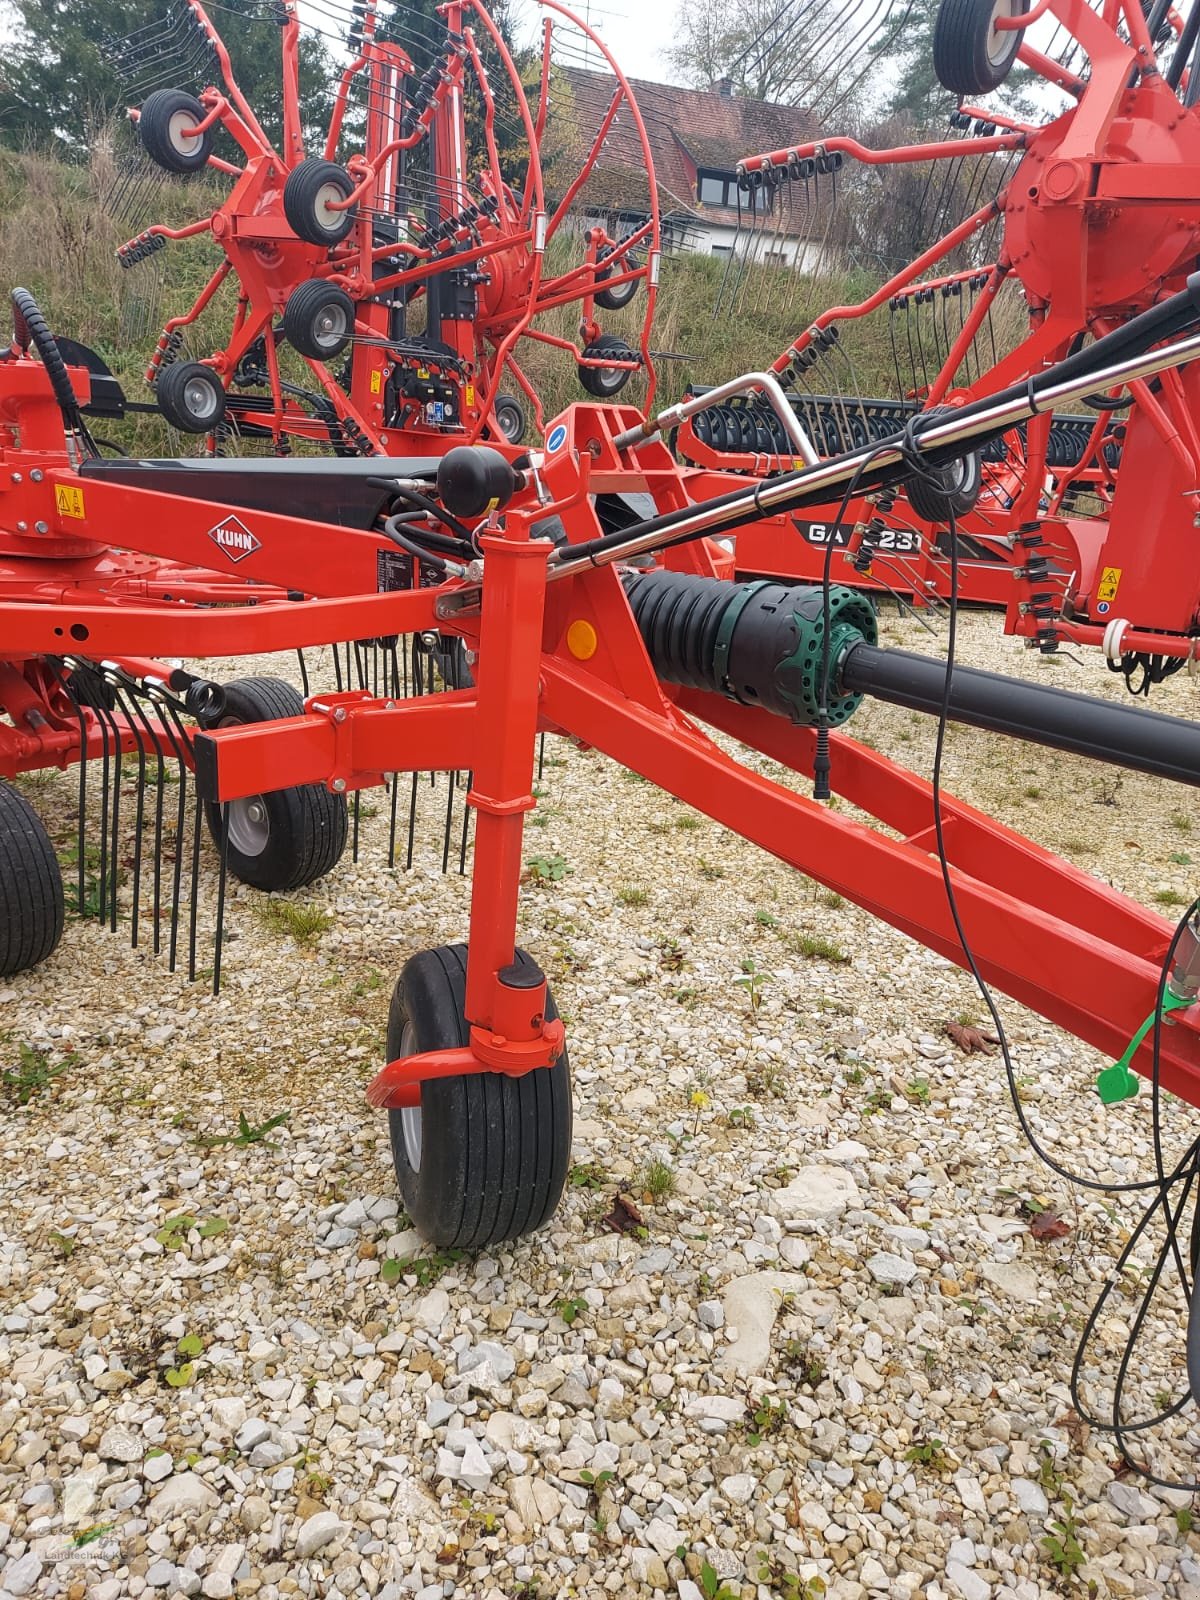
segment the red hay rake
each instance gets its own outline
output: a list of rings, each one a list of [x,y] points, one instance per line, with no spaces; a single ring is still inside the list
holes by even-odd
[[[181,431],[217,438],[224,426],[268,441],[281,454],[296,440],[316,441],[343,454],[397,454],[397,448],[438,450],[447,440],[519,442],[525,427],[522,405],[501,386],[516,387],[543,428],[542,402],[516,355],[523,340],[549,345],[573,358],[584,390],[610,399],[640,370],[652,399],[655,377],[649,344],[660,251],[658,200],[649,141],[630,87],[595,34],[555,0],[545,0],[541,63],[523,77],[499,29],[479,0],[443,5],[444,32],[432,46],[404,28],[403,12],[385,4],[345,9],[349,61],[340,77],[321,154],[307,155],[301,123],[298,8],[293,0],[269,7],[282,49],[282,141],[276,150],[241,93],[219,34],[197,0],[182,0],[170,22],[118,45],[115,57],[133,82],[160,81],[180,38],[197,41],[221,80],[196,96],[179,87],[156,87],[134,115],[148,157],[172,173],[219,173],[230,180],[229,193],[213,213],[179,229],[153,224],[123,246],[119,258],[132,266],[172,241],[209,234],[224,257],[189,309],[168,321],[145,374],[167,419]],[[541,156],[550,112],[551,69],[562,28],[584,36],[613,70],[612,101],[578,169],[552,201]],[[633,122],[645,161],[648,220],[617,240],[600,219],[575,229],[602,144],[618,115]],[[232,329],[225,346],[201,361],[178,361],[182,341],[228,281],[237,289]],[[602,332],[598,312],[626,307],[644,284],[644,312],[637,342]],[[578,342],[549,331],[538,320],[577,303]],[[547,251],[572,234],[580,257],[560,272],[547,271]],[[306,382],[289,382],[279,360],[282,340],[303,360]],[[217,154],[222,132],[239,154],[240,164]],[[406,45],[432,56],[420,75]],[[361,148],[339,161],[340,152],[361,137]],[[336,376],[326,364],[347,357]]]
[[[749,194],[804,189],[851,162],[893,168],[922,163],[927,193],[954,193],[954,179],[981,204],[865,299],[820,314],[771,365],[819,451],[828,455],[888,435],[915,415],[964,404],[1039,373],[1179,289],[1200,252],[1200,64],[1196,52],[1197,21],[1166,7],[1056,0],[987,9],[968,0],[943,0],[935,29],[934,62],[942,83],[960,97],[950,140],[878,151],[843,137],[747,158],[738,169]],[[958,517],[960,597],[1006,605],[1006,627],[1047,652],[1064,643],[1100,645],[1113,668],[1140,690],[1200,656],[1200,439],[1194,371],[1187,369],[1085,397],[1092,414],[1043,416],[948,471],[942,491],[918,481],[901,497],[820,508],[784,541],[756,531],[738,543],[738,571],[820,577],[830,541],[834,577],[939,603],[948,593],[947,511]],[[701,418],[680,429],[679,449],[701,466],[764,473],[795,452],[757,405]],[[890,402],[813,392],[821,373],[836,372],[857,321],[876,312],[888,315],[901,398]],[[1041,128],[983,109],[972,99],[998,88],[1018,61],[1071,100],[1068,108]],[[997,351],[989,320],[1000,294],[1018,284],[1029,326],[1013,349]],[[1065,46],[1058,62],[1027,42],[1031,25],[1052,22]],[[905,350],[910,378],[900,383]]]
[[[219,981],[225,876],[271,856],[288,887],[329,868],[346,839],[346,797],[390,779],[394,815],[399,774],[462,773],[475,826],[469,940],[411,956],[395,987],[384,1065],[367,1097],[387,1112],[404,1205],[425,1236],[441,1245],[484,1248],[538,1228],[557,1206],[570,1158],[570,1082],[564,1028],[538,963],[515,945],[524,838],[539,736],[563,734],[595,748],[971,971],[992,1008],[992,984],[1114,1060],[1098,1085],[1108,1103],[1130,1097],[1141,1074],[1200,1106],[1200,902],[1175,924],[940,790],[940,747],[950,719],[1200,786],[1200,725],[964,668],[951,662],[878,647],[870,601],[829,577],[837,552],[827,540],[821,583],[732,582],[728,539],[796,549],[795,519],[870,517],[903,492],[946,494],[952,626],[959,579],[955,465],[1025,432],[1013,519],[1032,511],[1049,416],[1092,395],[1190,395],[1200,351],[1200,273],[1183,278],[1174,259],[1141,299],[1105,309],[1094,343],[1078,341],[1078,307],[1048,305],[1026,348],[975,394],[943,387],[932,406],[821,460],[767,372],[652,418],[633,406],[572,405],[526,454],[473,442],[499,427],[494,402],[522,316],[475,370],[478,404],[457,430],[403,426],[418,453],[255,460],[107,460],[93,451],[84,418],[94,375],[65,365],[29,297],[18,294],[19,336],[0,372],[6,573],[0,600],[0,668],[10,725],[0,727],[0,771],[132,755],[142,766],[136,836],[155,834],[152,918],[158,940],[163,787],[152,775],[169,752],[192,775],[170,841],[171,947],[186,903],[190,970],[195,971],[201,824],[206,818],[219,855],[214,982]],[[754,481],[680,466],[665,432],[723,404],[733,391],[766,394],[801,463]],[[286,704],[269,690],[218,686],[157,664],[162,657],[234,655],[379,640],[385,665]],[[48,846],[31,811],[9,802],[0,879],[6,971],[48,955],[57,937]],[[1101,560],[1112,557],[1133,482],[1166,527],[1128,567],[1131,593],[1174,552],[1180,506],[1137,465],[1143,447],[1193,516],[1180,461],[1140,402],[1132,412]],[[842,731],[867,694],[935,717],[939,754],[932,785]],[[1116,64],[1094,73],[1133,126],[1144,79],[1157,116],[1165,105],[1133,20],[1124,45],[1114,15],[1103,27]],[[1191,1304],[1193,1261],[1175,1248],[1175,1225],[1200,1173],[1200,1141],[1146,1186],[1184,1297]],[[272,319],[303,282],[361,281],[378,247],[358,238],[358,261],[302,243],[277,279]],[[714,728],[813,782],[812,796],[758,774],[710,736]],[[1177,582],[1153,638],[1189,642],[1196,608]],[[1052,593],[1056,579],[1029,534],[1022,559],[1032,594]],[[398,640],[421,641],[432,665],[421,682],[400,678]],[[1052,611],[1037,627],[1089,639],[1099,625]],[[887,827],[882,832],[820,804],[832,789]],[[992,0],[943,0],[990,35]],[[232,95],[202,102],[205,115],[251,125]],[[359,368],[334,404],[341,428],[357,414]],[[1074,0],[1050,1],[1087,39],[1095,32]],[[273,390],[270,435],[281,442],[292,414]],[[382,438],[392,426],[365,403],[360,417]],[[224,374],[202,363],[210,393],[227,396]],[[1121,1385],[1118,1380],[1112,1420],[1124,1449]],[[599,276],[598,255],[579,274],[587,295]],[[1079,568],[1077,604],[1097,592]],[[184,142],[206,137],[192,111]],[[381,356],[367,339],[364,371]],[[180,887],[190,851],[192,893]]]

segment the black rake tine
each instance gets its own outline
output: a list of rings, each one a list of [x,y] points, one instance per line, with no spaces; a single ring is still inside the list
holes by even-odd
[[[305,655],[303,649],[297,649],[297,656],[302,685],[302,691],[305,698],[309,696],[310,692],[309,679]]]
[[[83,917],[85,901],[85,863],[88,742],[88,728],[83,708],[58,664],[51,660],[50,666],[58,685],[66,695],[73,707],[79,724],[80,740],[79,780],[77,808],[77,915]]]
[[[138,940],[140,884],[142,860],[142,835],[144,823],[144,810],[146,771],[146,751],[136,716],[122,696],[120,686],[113,682],[114,694],[121,708],[137,746],[138,766],[138,780],[134,846],[133,881],[131,919],[131,946],[136,949]]]
[[[541,784],[544,774],[546,739],[546,735],[543,731],[539,736],[538,771],[538,783]]]
[[[353,818],[352,833],[352,863],[357,865],[359,858],[360,797],[360,791],[356,789],[353,796],[352,814]]]
[[[213,986],[212,993],[219,996],[223,945],[223,926],[227,881],[229,832],[228,825],[228,806],[222,803],[219,808],[219,867],[214,948]]]
[[[444,834],[442,870],[444,875],[448,870],[450,844],[453,821],[453,813],[458,773],[452,770],[448,774],[448,787]]]
[[[469,798],[470,791],[473,784],[473,772],[469,772],[467,776],[466,793],[463,806],[463,819],[459,855],[459,876],[465,876],[471,809]]]
[[[157,766],[156,782],[153,908],[153,933],[152,950],[155,955],[159,953],[161,945],[161,884],[163,821],[164,816],[166,767],[163,754],[161,734],[153,729],[137,697],[131,697],[137,714],[141,720],[154,749]]]
[[[164,700],[162,705],[167,714],[163,725],[180,767],[180,791],[176,819],[172,898],[171,926],[169,942],[168,969],[173,974],[177,967],[179,911],[182,882],[182,871],[186,815],[187,783],[187,766],[176,731],[177,721],[173,706]]]
[[[191,899],[189,917],[188,980],[194,983],[196,976],[196,962],[201,836],[203,805],[197,790],[193,810],[192,857],[191,866]]]

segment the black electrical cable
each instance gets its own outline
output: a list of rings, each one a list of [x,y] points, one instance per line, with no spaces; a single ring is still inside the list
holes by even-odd
[[[945,844],[941,780],[957,643],[958,591],[958,547],[956,517],[949,511],[950,597],[945,685],[936,734],[931,790],[936,848],[948,904],[964,960],[990,1016],[1002,1056],[1009,1093],[1022,1134],[1034,1154],[1059,1177],[1086,1190],[1112,1194],[1153,1193],[1153,1199],[1120,1256],[1083,1329],[1073,1364],[1070,1383],[1074,1409],[1092,1426],[1112,1434],[1124,1460],[1155,1486],[1197,1492],[1200,1484],[1180,1482],[1158,1476],[1131,1454],[1126,1437],[1140,1434],[1180,1413],[1192,1394],[1200,1395],[1195,1386],[1153,1417],[1129,1423],[1121,1418],[1122,1395],[1138,1338],[1147,1317],[1168,1256],[1174,1255],[1188,1310],[1187,1351],[1189,1378],[1194,1367],[1200,1377],[1200,1301],[1178,1254],[1178,1221],[1200,1175],[1200,1138],[1194,1141],[1168,1177],[1164,1167],[1161,1142],[1161,1034],[1166,987],[1178,944],[1200,908],[1198,897],[1181,917],[1161,965],[1154,1015],[1151,1083],[1155,1162],[1155,1178],[1119,1184],[1101,1182],[1072,1172],[1047,1152],[1031,1127],[1022,1103],[1006,1031],[991,990],[980,972],[961,919]],[[1135,1247],[1160,1209],[1166,1221],[1166,1236],[1128,1336],[1114,1384],[1111,1422],[1091,1415],[1081,1396],[1082,1367],[1086,1350],[1101,1313]],[[1185,1187],[1173,1214],[1170,1209],[1170,1189],[1183,1176]],[[917,470],[925,470],[918,457]]]

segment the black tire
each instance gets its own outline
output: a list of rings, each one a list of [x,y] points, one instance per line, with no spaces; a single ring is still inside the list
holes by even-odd
[[[637,293],[641,280],[635,279],[610,289],[598,288],[595,294],[596,304],[608,310],[620,310],[629,304]],[[606,278],[641,266],[641,258],[633,252],[629,252],[615,267],[600,270],[597,274],[597,284],[603,283]]]
[[[998,18],[1021,15],[1029,10],[1029,0],[941,0],[935,23],[932,46],[933,62],[937,78],[944,87],[959,96],[978,96],[991,92],[1004,82],[1012,68],[1024,36],[1023,30],[997,31],[993,25]]]
[[[0,782],[0,978],[33,968],[51,955],[61,939],[64,925],[64,896],[61,872],[49,835],[33,808],[14,787]]]
[[[168,171],[184,175],[196,172],[206,166],[213,147],[213,129],[209,128],[197,137],[188,135],[188,127],[195,129],[209,114],[197,98],[181,90],[165,88],[154,91],[148,96],[142,106],[137,126],[140,139],[147,153],[156,164]]]
[[[548,1221],[559,1203],[570,1160],[572,1116],[569,1063],[565,1049],[554,1066],[514,1077],[492,1072],[424,1082],[416,1116],[405,1108],[389,1110],[389,1132],[397,1179],[405,1208],[422,1237],[439,1246],[478,1249],[534,1232]],[[466,946],[459,944],[418,953],[406,963],[392,997],[387,1034],[387,1059],[428,1050],[469,1044],[469,1028],[464,1018]],[[516,962],[527,969],[535,964],[519,949]],[[547,1016],[557,1017],[552,997],[547,994]]]
[[[195,362],[171,364],[160,371],[155,388],[155,392],[160,411],[171,426],[182,432],[203,435],[217,428],[224,419],[226,406],[226,393],[214,369]]]
[[[599,399],[610,399],[623,389],[633,374],[629,368],[613,368],[577,366],[579,381],[586,392]],[[602,335],[584,349],[583,354],[587,359],[601,359],[606,356],[621,361],[636,361],[640,358],[628,346],[623,339],[612,335]]]
[[[913,476],[905,486],[910,506],[919,517],[930,523],[947,523],[952,512],[955,517],[963,516],[973,509],[979,498],[982,486],[982,467],[979,452],[972,452],[943,466],[927,468],[937,484],[924,477]]]
[[[227,807],[229,829],[228,868],[241,882],[262,890],[284,892],[306,886],[328,873],[342,856],[348,836],[347,808],[344,796],[333,794],[321,785],[303,785],[230,802]],[[281,679],[250,677],[223,684],[224,704],[220,717],[208,723],[209,727],[247,724],[293,717],[303,714],[303,696]],[[207,822],[214,842],[220,847],[221,829],[220,806],[206,805]]]
[[[501,434],[506,442],[512,445],[520,444],[524,439],[527,428],[527,419],[524,410],[514,397],[502,394],[497,398],[494,408],[495,418]]]
[[[350,296],[343,290],[320,279],[313,279],[299,285],[288,298],[283,317],[283,329],[288,341],[301,355],[323,362],[333,360],[349,346],[354,335],[355,305]]]
[[[283,204],[288,223],[299,238],[313,245],[331,246],[341,242],[353,229],[357,207],[341,211],[330,211],[329,200],[348,198],[355,188],[354,180],[346,169],[335,163],[317,158],[309,158],[301,163],[289,174],[284,187]]]

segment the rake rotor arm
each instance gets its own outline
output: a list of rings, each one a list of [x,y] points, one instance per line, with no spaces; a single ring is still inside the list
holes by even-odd
[[[968,142],[954,140],[874,150],[849,137],[836,137],[749,157],[739,162],[736,171],[739,178],[776,168],[785,168],[806,160],[819,160],[830,155],[846,155],[863,164],[873,166],[896,165],[943,159],[961,160],[966,153],[973,155],[1023,149],[1026,143],[1026,135],[1020,131],[972,139]]]

